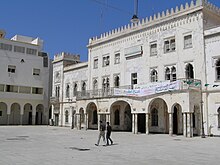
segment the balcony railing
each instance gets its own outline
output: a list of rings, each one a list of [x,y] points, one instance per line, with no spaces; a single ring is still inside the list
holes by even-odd
[[[133,90],[133,86],[129,86],[131,85],[127,86],[114,87],[106,89],[89,90],[81,92],[79,91],[75,94],[77,100],[84,99],[98,98],[113,97],[129,96],[133,96],[134,95],[116,94],[114,90],[115,88],[119,89],[123,89],[128,92],[130,92]],[[152,94],[150,95],[157,94],[163,94],[166,92],[176,91],[180,91],[190,89],[201,89],[201,80],[194,79],[190,79],[182,78],[184,79],[179,79],[177,80],[179,85],[180,86],[176,89],[170,89],[164,90],[163,87],[164,89],[163,85],[161,88],[160,86],[157,88],[160,88],[160,91]],[[151,84],[153,83],[148,83]],[[147,83],[146,86],[148,85]],[[156,82],[155,84],[157,84]],[[162,91],[161,89],[162,87]],[[148,96],[150,96],[149,94]],[[158,83],[159,85],[159,82]]]

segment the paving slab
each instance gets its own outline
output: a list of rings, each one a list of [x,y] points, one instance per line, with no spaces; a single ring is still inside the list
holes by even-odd
[[[149,134],[151,135],[139,134],[135,135],[130,132],[112,132],[112,138],[115,145],[105,146],[102,145],[106,144],[101,141],[99,146],[94,146],[98,138],[98,131],[94,130],[77,130],[64,127],[44,126],[0,126],[0,165],[75,165],[111,165],[139,165],[154,164],[172,165],[176,164],[181,165],[196,165],[194,164],[205,165],[210,164],[215,165],[220,164],[219,154],[220,152],[220,137],[210,137],[204,138],[198,137],[190,138],[186,138],[182,136],[170,136],[166,134]]]

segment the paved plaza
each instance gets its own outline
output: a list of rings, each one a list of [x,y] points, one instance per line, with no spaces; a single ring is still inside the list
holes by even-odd
[[[186,165],[194,164],[205,165],[210,164],[215,165],[220,164],[219,154],[220,152],[220,138],[216,137],[200,138],[201,137],[190,138],[186,138],[182,136],[172,136],[160,134],[158,135],[149,135],[141,134],[135,135],[128,132],[113,132],[112,137],[115,145],[109,146],[103,146],[102,142],[99,146],[95,146],[98,136],[98,131],[90,130],[71,130],[70,128],[47,126],[0,126],[0,165],[89,165],[124,165],[139,165],[156,164],[171,165],[176,164],[181,165]]]

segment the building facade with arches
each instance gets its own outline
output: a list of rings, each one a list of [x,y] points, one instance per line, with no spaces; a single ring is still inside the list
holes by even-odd
[[[1,67],[0,80],[0,125],[35,125],[48,124],[49,114],[49,98],[51,89],[49,84],[51,83],[50,78],[52,74],[50,72],[50,61],[47,54],[43,52],[43,40],[38,38],[34,38],[30,37],[17,35],[10,39],[4,38],[5,31],[0,31],[4,35],[0,35],[0,69]]]
[[[130,24],[89,39],[88,50],[88,62],[84,63],[71,64],[73,69],[68,70],[62,62],[72,60],[68,57],[64,57],[58,62],[55,55],[53,70],[56,70],[56,65],[60,65],[63,67],[60,71],[63,76],[60,81],[62,86],[67,87],[65,81],[70,80],[70,95],[65,94],[66,90],[61,90],[63,97],[58,99],[52,96],[53,107],[57,106],[62,107],[55,110],[59,115],[59,126],[70,126],[73,128],[98,129],[99,120],[109,121],[114,131],[129,131],[135,133],[163,133],[172,135],[175,134],[187,137],[210,135],[220,135],[220,53],[219,43],[220,29],[220,9],[212,4],[202,0],[198,0],[154,15],[142,20],[136,24]],[[53,81],[53,92],[55,93],[56,86]],[[78,91],[74,90],[76,80]],[[65,108],[70,110],[65,114]],[[62,121],[66,118],[68,122]]]

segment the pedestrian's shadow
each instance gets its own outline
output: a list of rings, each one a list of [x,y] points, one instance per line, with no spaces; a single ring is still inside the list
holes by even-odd
[[[112,143],[114,144],[106,145],[102,145],[106,147],[117,145],[118,145],[118,143]]]

